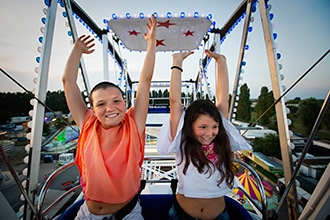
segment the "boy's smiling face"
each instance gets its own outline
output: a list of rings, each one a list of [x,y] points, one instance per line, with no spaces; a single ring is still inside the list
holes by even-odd
[[[107,87],[109,88],[95,90],[92,95],[93,105],[92,109],[95,115],[105,129],[119,125],[125,114],[126,110],[126,101],[123,99],[121,91],[114,87]]]

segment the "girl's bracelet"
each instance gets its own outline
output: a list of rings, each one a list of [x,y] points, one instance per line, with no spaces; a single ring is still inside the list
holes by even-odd
[[[169,69],[173,70],[171,69],[177,69],[181,71],[182,73],[183,71],[183,69],[181,67],[177,66],[173,66]]]

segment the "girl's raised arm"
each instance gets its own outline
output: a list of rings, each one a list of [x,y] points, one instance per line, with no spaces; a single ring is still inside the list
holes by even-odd
[[[184,52],[180,53],[177,53],[172,55],[173,60],[171,70],[172,70],[171,74],[170,87],[170,121],[171,135],[172,139],[175,137],[180,118],[183,110],[181,99],[182,76],[183,69],[182,68],[183,60],[190,55],[194,53],[192,52]]]

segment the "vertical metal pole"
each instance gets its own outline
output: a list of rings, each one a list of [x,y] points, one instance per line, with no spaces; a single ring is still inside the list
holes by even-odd
[[[28,195],[31,201],[35,202],[35,196],[36,196],[39,179],[39,174],[40,160],[42,139],[42,135],[45,107],[39,102],[35,102],[34,107],[31,134],[31,140],[32,154],[30,159],[30,173],[28,187]],[[42,47],[41,58],[39,69],[38,80],[36,86],[36,97],[44,103],[45,103],[46,98],[50,59],[51,53],[56,14],[57,6],[57,1],[51,1],[51,4],[47,11],[45,30]],[[28,208],[26,214],[26,219],[30,219],[32,215],[30,207]]]
[[[102,36],[103,53],[103,63],[104,79],[105,81],[109,81],[109,74],[108,57],[108,43],[107,34],[105,33],[103,33]]]
[[[67,15],[67,17],[72,35],[73,41],[74,43],[78,37],[78,35],[74,20],[73,15],[72,17],[73,12],[71,7],[70,0],[65,0],[64,3],[66,4],[64,4]],[[87,93],[88,97],[91,90],[91,88],[90,83],[88,78],[87,73],[85,66],[85,64],[83,58],[81,58],[80,63],[80,65],[81,73]]]
[[[203,93],[202,82],[204,81],[202,80],[204,69],[203,65],[203,61],[204,60],[200,59],[199,64],[200,69],[198,73],[198,77],[196,85],[197,85],[196,93],[196,98],[197,96],[198,91],[197,89],[199,89],[200,95],[200,99],[203,99],[204,98]]]
[[[294,172],[292,177],[287,185],[287,187],[284,192],[282,196],[286,196],[292,185],[295,181],[296,177],[298,174],[302,163],[305,158],[305,156],[307,153],[311,145],[312,145],[313,139],[321,123],[327,109],[327,107],[330,101],[330,92],[329,90],[326,98],[327,99],[325,99],[322,107],[316,120],[312,130],[310,134],[306,144],[303,150],[297,163],[296,163]],[[280,201],[276,210],[277,214],[279,210],[282,204],[283,204],[284,198],[282,197]],[[314,190],[313,195],[315,192]],[[320,197],[322,196],[321,194]]]
[[[329,217],[330,192],[330,163],[328,163],[327,167],[312,194],[301,214],[299,217],[299,220],[318,219],[328,219]]]
[[[238,88],[241,71],[241,68],[244,55],[245,47],[247,39],[248,32],[248,28],[249,28],[252,10],[252,5],[253,1],[252,0],[248,0],[246,8],[246,15],[244,23],[243,31],[240,48],[239,56],[237,66],[235,79],[234,84],[233,91],[231,99],[228,117],[230,121],[233,117],[233,111],[235,104],[238,91],[237,92]]]
[[[281,97],[282,91],[281,82],[280,82],[276,51],[273,39],[273,34],[270,23],[269,16],[266,6],[265,0],[261,0],[263,1],[259,1],[260,15],[263,28],[267,54],[270,72],[273,92],[274,98],[276,100]],[[288,183],[292,176],[292,157],[290,147],[290,137],[289,133],[286,113],[285,108],[285,103],[281,99],[275,106],[278,128],[281,150],[283,165],[285,182]],[[287,199],[287,205],[288,209],[289,219],[297,219],[298,209],[296,187],[294,183],[288,194]]]

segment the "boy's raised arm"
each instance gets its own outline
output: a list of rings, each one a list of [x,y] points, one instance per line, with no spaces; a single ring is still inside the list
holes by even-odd
[[[79,129],[81,129],[86,111],[87,111],[87,107],[84,101],[77,83],[78,72],[78,68],[82,54],[84,53],[89,54],[94,51],[93,46],[94,46],[93,39],[89,36],[82,35],[76,41],[70,54],[65,66],[64,72],[62,77],[62,81],[68,107]]]
[[[141,135],[145,128],[145,124],[147,116],[149,104],[149,95],[151,84],[152,77],[153,75],[155,62],[156,44],[156,29],[157,23],[156,19],[153,14],[152,17],[148,19],[148,23],[146,25],[148,29],[148,33],[144,33],[144,37],[148,44],[143,66],[140,74],[136,97],[136,101],[134,107],[134,113],[136,121],[140,134]]]

